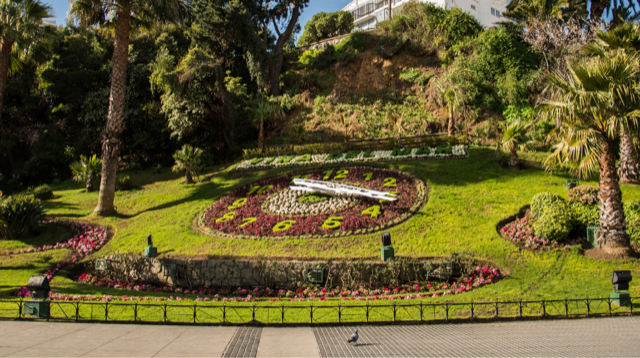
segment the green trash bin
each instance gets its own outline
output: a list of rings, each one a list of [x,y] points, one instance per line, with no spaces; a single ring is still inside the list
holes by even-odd
[[[48,318],[50,313],[50,301],[46,300],[38,301],[28,301],[24,302],[23,313],[28,316],[43,319]]]

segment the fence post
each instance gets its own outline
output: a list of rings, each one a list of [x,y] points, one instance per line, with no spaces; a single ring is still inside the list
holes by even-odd
[[[109,321],[108,320],[108,303],[110,302],[106,301],[105,304],[105,322]]]
[[[223,323],[222,321],[223,325],[226,321],[226,304],[227,303],[223,304]]]
[[[542,315],[543,319],[546,315],[546,310],[545,301],[543,298],[542,303],[542,311],[543,309]]]
[[[445,320],[448,321],[449,312],[449,308],[448,303],[445,303]]]
[[[281,322],[283,325],[284,321],[285,314],[284,311],[284,305],[281,305]]]
[[[569,316],[568,309],[568,302],[566,298],[565,299],[565,317],[569,318],[567,317]]]
[[[472,322],[474,319],[474,304],[472,300],[471,305],[471,314],[470,318]]]
[[[193,323],[196,324],[197,308],[197,304],[198,303],[194,302],[194,306],[193,310],[194,308],[193,319]]]
[[[76,317],[75,321],[78,322],[79,320],[79,302],[76,302]]]
[[[420,306],[420,321],[422,324],[423,320],[423,304],[421,301]]]
[[[134,322],[138,321],[137,320],[137,307],[138,303],[136,302],[134,306]]]
[[[168,322],[167,321],[167,303],[165,303],[164,308],[164,323]]]
[[[22,318],[23,312],[22,314],[23,310],[23,302],[22,297],[19,302],[19,315],[18,317],[19,319]]]
[[[393,304],[393,320],[395,323],[396,319],[396,306],[394,302]]]
[[[339,304],[338,309],[338,313],[339,323],[341,323],[341,304]]]
[[[495,304],[495,317],[498,318],[499,318],[499,314],[498,301],[496,301]]]
[[[591,316],[590,315],[590,307],[589,300],[588,296],[586,300],[587,310],[587,317]]]
[[[523,316],[522,300],[520,298],[519,305],[519,318],[522,318]]]
[[[310,308],[310,322],[312,325],[313,321],[313,306],[311,303]]]
[[[255,322],[255,305],[256,304],[252,305],[252,322]]]
[[[369,306],[367,301],[366,306],[366,321],[368,324],[369,320]]]
[[[611,299],[609,296],[608,300],[608,304],[609,316],[613,315],[612,314],[611,305]]]

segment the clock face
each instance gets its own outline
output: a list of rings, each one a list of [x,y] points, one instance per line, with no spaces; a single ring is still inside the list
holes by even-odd
[[[200,217],[199,226],[202,231],[213,236],[260,239],[287,238],[317,238],[365,234],[395,226],[407,219],[420,209],[427,200],[428,192],[426,184],[420,179],[408,173],[391,170],[361,167],[346,167],[309,170],[287,174],[259,181],[237,189],[226,196],[220,198]],[[367,197],[367,190],[345,190],[339,194],[326,193],[327,189],[335,186],[329,183],[341,184],[359,188],[394,194],[398,200],[391,201]],[[301,185],[292,183],[295,178],[322,181],[313,183],[326,192],[314,192],[291,189]]]

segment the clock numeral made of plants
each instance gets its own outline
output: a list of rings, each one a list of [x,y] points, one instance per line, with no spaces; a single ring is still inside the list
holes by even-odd
[[[428,195],[427,185],[420,179],[409,173],[384,169],[360,167],[331,169],[318,169],[292,173],[263,180],[237,189],[216,201],[199,217],[198,224],[202,232],[212,236],[221,237],[255,239],[271,239],[280,237],[295,238],[316,238],[366,234],[385,229],[399,224],[414,214],[426,203]],[[378,191],[396,194],[397,200],[393,201],[376,199],[358,195],[331,194],[291,189],[294,179],[304,179],[333,182]]]

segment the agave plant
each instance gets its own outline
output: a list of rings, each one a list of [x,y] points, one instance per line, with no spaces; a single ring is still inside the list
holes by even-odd
[[[72,171],[73,179],[74,181],[85,184],[86,192],[92,192],[94,189],[93,183],[96,178],[100,175],[102,164],[102,160],[100,159],[95,154],[90,157],[83,156],[85,155],[80,155],[80,160],[71,164],[70,167]]]
[[[502,130],[502,137],[500,138],[499,145],[502,150],[509,153],[509,159],[508,166],[511,168],[516,168],[519,164],[519,160],[517,151],[526,148],[526,132],[531,126],[531,124],[527,124],[519,119],[507,124],[501,122],[499,123]]]
[[[203,152],[201,149],[195,148],[188,144],[185,144],[182,149],[178,150],[173,156],[176,163],[173,167],[173,171],[176,172],[185,171],[185,184],[194,184],[193,175],[198,176],[198,173],[201,168],[201,156]]]

